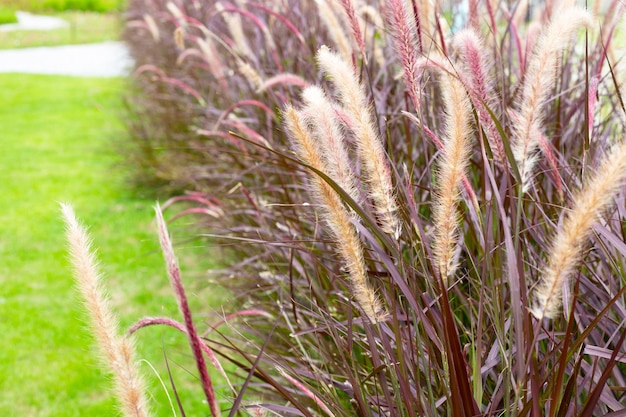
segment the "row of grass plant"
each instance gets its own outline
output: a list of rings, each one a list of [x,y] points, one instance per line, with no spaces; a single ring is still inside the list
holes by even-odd
[[[210,414],[365,416],[587,416],[614,415],[625,408],[624,348],[626,313],[624,264],[626,200],[623,190],[626,165],[621,87],[623,51],[614,44],[624,10],[616,0],[602,15],[597,4],[589,10],[564,2],[546,2],[530,11],[523,3],[508,7],[500,2],[469,2],[469,11],[446,22],[445,2],[388,0],[205,2],[130,1],[125,37],[136,60],[136,94],[128,99],[138,178],[189,191],[175,200],[196,204],[185,212],[230,253],[233,264],[220,275],[241,297],[230,309],[238,337],[214,332],[200,341],[195,335],[205,329],[185,307],[183,287],[176,294],[186,320],[179,324],[165,318],[140,321],[138,328],[153,324],[174,326],[188,335]],[[233,363],[240,372],[224,376],[231,379],[232,398],[215,398],[212,379],[203,372],[207,357],[218,367]],[[164,226],[161,241],[175,287],[180,281]]]

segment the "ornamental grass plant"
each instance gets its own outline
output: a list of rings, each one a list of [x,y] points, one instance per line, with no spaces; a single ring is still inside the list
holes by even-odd
[[[183,207],[181,214],[197,221],[198,233],[213,238],[206,255],[222,252],[229,265],[212,274],[239,298],[222,319],[193,320],[181,303],[184,325],[167,318],[144,319],[133,330],[152,324],[171,325],[188,334],[199,367],[233,365],[239,372],[222,374],[229,388],[218,393],[202,368],[199,373],[211,415],[350,416],[621,416],[626,406],[626,273],[624,105],[620,91],[624,77],[622,36],[623,6],[615,0],[603,11],[597,3],[586,9],[566,0],[530,7],[528,2],[469,1],[465,13],[459,5],[425,0],[361,0],[193,1],[131,0],[124,34],[136,62],[128,125],[134,138],[130,153],[141,178],[181,192],[163,207]],[[177,299],[185,296],[169,243],[164,247]],[[161,242],[167,234],[160,220]]]

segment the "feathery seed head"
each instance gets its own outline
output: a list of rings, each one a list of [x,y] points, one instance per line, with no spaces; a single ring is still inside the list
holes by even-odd
[[[96,258],[91,250],[91,242],[86,230],[78,221],[71,206],[67,204],[61,204],[61,208],[66,225],[67,237],[70,247],[71,260],[75,270],[75,277],[86,307],[91,319],[91,327],[106,364],[112,373],[114,378],[115,388],[120,405],[120,409],[125,417],[146,417],[150,414],[148,410],[148,404],[145,394],[145,385],[136,363],[133,342],[130,337],[120,336],[116,316],[111,310],[108,297],[101,285],[101,277],[98,270]]]
[[[493,88],[495,83],[489,72],[489,56],[483,53],[484,47],[480,34],[473,29],[463,29],[456,34],[453,41],[453,45],[460,53],[462,66],[467,70],[463,78],[473,103],[477,111],[480,123],[485,133],[496,162],[502,167],[506,159],[503,143],[497,128],[490,114],[490,110],[495,113],[494,107],[497,103]]]
[[[360,113],[360,106],[367,103],[362,103],[362,97],[364,94],[354,71],[349,63],[337,54],[332,52],[328,46],[322,45],[317,52],[316,57],[318,64],[322,70],[332,81],[336,89],[342,103],[348,112],[355,114]]]
[[[377,218],[383,231],[395,237],[399,236],[401,227],[397,214],[397,206],[394,194],[388,158],[383,146],[382,140],[373,119],[370,105],[364,89],[360,83],[356,74],[349,64],[338,56],[330,51],[328,47],[323,46],[318,50],[317,59],[319,64],[325,74],[330,77],[338,93],[340,101],[346,113],[352,122],[351,127],[353,131],[365,178],[369,186],[369,196],[373,204]]]
[[[350,60],[352,56],[352,48],[344,29],[341,23],[337,17],[336,12],[328,2],[334,0],[315,0],[320,16],[328,31],[335,45],[341,53],[342,57],[347,60]]]
[[[255,54],[251,50],[244,32],[241,18],[239,14],[226,11],[223,4],[220,2],[216,2],[215,7],[216,11],[220,13],[228,28],[230,34],[234,42],[234,48],[237,53],[243,56],[253,59],[255,58]]]
[[[264,83],[263,79],[255,69],[248,63],[238,59],[238,65],[237,67],[239,71],[247,80],[253,88],[257,89],[261,89]]]
[[[316,86],[307,87],[303,92],[303,100],[306,105],[305,112],[307,113],[312,125],[312,132],[316,139],[321,152],[322,150],[328,173],[350,196],[356,202],[360,202],[360,195],[356,188],[352,165],[344,143],[343,133],[339,124],[338,118],[331,103],[327,98],[322,89]]]
[[[594,224],[599,216],[621,188],[626,177],[626,140],[622,140],[608,156],[603,159],[596,173],[590,178],[576,195],[572,203],[572,207],[564,220],[551,245],[551,249],[548,253],[548,263],[535,292],[535,306],[531,311],[537,318],[555,318],[561,306],[561,290],[576,269],[581,259],[582,253]]]
[[[351,220],[352,216],[348,211],[340,197],[331,186],[316,174],[312,174],[310,181],[310,188],[312,196],[317,200],[322,208],[324,218],[336,244],[338,252],[347,270],[351,284],[352,295],[361,309],[371,322],[375,323],[384,319],[387,315],[374,290],[368,282],[367,271],[363,255],[363,249],[354,225]],[[294,144],[299,155],[305,163],[322,172],[327,173],[327,165],[313,136],[302,113],[297,111],[291,106],[287,106],[284,113],[285,127]],[[315,95],[314,89],[310,95]]]
[[[409,96],[413,102],[415,110],[419,110],[420,106],[420,95],[416,64],[418,51],[416,48],[417,42],[414,24],[414,20],[409,18],[409,15],[406,10],[404,1],[400,0],[390,0],[389,25],[395,40],[395,48],[400,58],[402,65],[403,75],[407,88]]]
[[[537,160],[535,154],[539,145],[538,138],[533,132],[543,131],[543,105],[550,92],[556,76],[554,65],[557,54],[567,46],[570,39],[580,27],[592,27],[593,19],[590,13],[579,7],[573,7],[557,13],[540,36],[535,53],[529,62],[524,82],[521,101],[517,118],[518,122],[513,125],[513,137],[512,152],[519,167],[524,191],[527,191],[531,184],[532,172]]]
[[[282,85],[286,86],[293,85],[299,87],[304,88],[308,86],[308,82],[299,76],[295,74],[287,73],[281,73],[267,79],[263,82],[261,86],[257,88],[257,93],[261,93],[273,87],[278,85]]]
[[[353,0],[341,0],[341,4],[343,8],[351,28],[354,40],[362,57],[367,61],[367,57],[365,51],[365,42],[361,28],[359,22],[357,18],[355,6]]]
[[[457,204],[460,196],[460,186],[463,180],[470,156],[470,141],[471,133],[470,129],[471,111],[470,102],[463,84],[452,73],[446,72],[441,77],[440,83],[446,108],[446,134],[444,140],[444,148],[438,164],[438,175],[436,199],[433,208],[435,235],[433,250],[437,267],[445,284],[449,276],[453,275],[456,269],[454,258],[455,249],[458,244],[457,230],[458,226]]]

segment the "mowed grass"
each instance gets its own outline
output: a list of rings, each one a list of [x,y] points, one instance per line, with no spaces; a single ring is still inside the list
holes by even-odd
[[[68,23],[68,27],[42,31],[27,31],[21,30],[0,32],[0,49],[51,46],[69,44],[80,44],[119,40],[119,34],[122,24],[122,16],[117,13],[102,13],[71,11],[63,12],[49,12],[45,14],[63,19]]]
[[[125,174],[119,169],[113,143],[123,135],[117,112],[120,108],[121,80],[2,74],[0,78],[0,137],[3,149],[0,153],[0,312],[0,416],[116,416],[115,401],[108,392],[109,379],[94,353],[94,342],[86,327],[86,314],[80,305],[67,259],[64,231],[58,207],[58,201],[72,202],[78,215],[90,228],[115,309],[120,315],[123,329],[145,315],[179,317],[168,283],[153,226],[153,200],[139,198],[124,185]],[[209,414],[195,376],[186,340],[174,330],[163,328],[146,328],[138,333],[140,357],[146,359],[141,368],[150,376],[150,389],[158,415],[172,416],[165,394],[147,363],[153,364],[164,379],[168,379],[162,352],[167,352],[188,416]],[[210,311],[210,306],[220,306],[222,293],[204,285],[201,272],[213,262],[189,245],[177,247],[194,311]],[[184,270],[189,263],[195,264],[193,270]]]

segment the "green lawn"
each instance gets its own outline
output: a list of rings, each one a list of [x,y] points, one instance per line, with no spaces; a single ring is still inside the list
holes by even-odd
[[[45,14],[67,20],[69,27],[43,31],[16,31],[0,32],[0,49],[46,46],[69,44],[79,44],[118,40],[122,22],[121,14],[69,11],[63,12],[50,12]]]
[[[0,142],[3,148],[0,154],[0,315],[0,416],[115,416],[115,401],[107,393],[108,381],[93,352],[93,342],[85,327],[85,316],[73,287],[58,206],[59,201],[71,202],[80,218],[89,226],[115,306],[124,328],[144,315],[167,315],[179,319],[167,280],[153,227],[152,200],[141,199],[124,186],[124,175],[116,166],[117,158],[111,145],[123,135],[116,111],[120,108],[119,94],[123,87],[121,80],[2,74],[0,78]],[[209,410],[201,403],[203,396],[184,367],[192,368],[185,339],[170,329],[150,328],[139,332],[140,356],[154,365],[165,379],[163,345],[180,384],[187,415],[207,415]],[[211,260],[200,259],[191,247],[177,247],[181,259],[192,259],[196,268],[184,276],[197,312],[222,304],[218,293],[200,290],[201,270],[210,266]],[[173,415],[157,379],[153,375],[150,388],[160,415]],[[151,373],[148,364],[143,365],[144,372]]]

